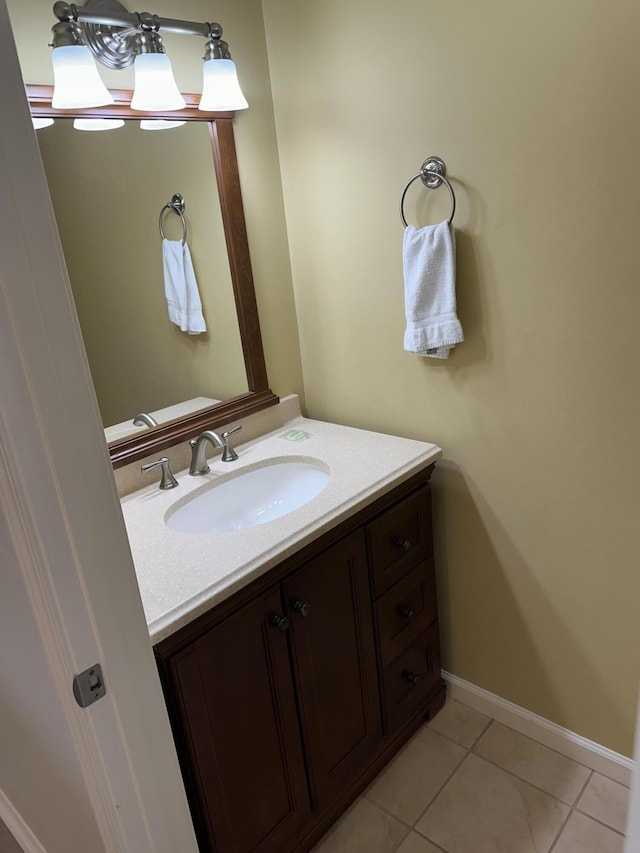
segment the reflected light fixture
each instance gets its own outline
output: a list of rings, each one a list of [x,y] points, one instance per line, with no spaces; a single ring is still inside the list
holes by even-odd
[[[74,129],[78,130],[95,132],[116,129],[124,126],[124,120],[120,119],[88,118],[76,118],[73,123]]]
[[[235,65],[231,59],[227,43],[222,38],[222,27],[216,23],[201,23],[160,17],[151,13],[131,13],[117,0],[89,0],[82,6],[58,0],[52,8],[58,21],[52,28],[52,62],[54,70],[54,90],[52,106],[63,109],[75,109],[104,106],[113,103],[113,99],[100,78],[94,59],[114,70],[134,65],[135,85],[130,107],[136,111],[173,112],[186,106],[175,82],[170,60],[166,54],[159,31],[200,36],[207,39],[204,59],[203,94],[199,108],[211,112],[244,109],[248,106],[239,85]]]
[[[186,124],[186,120],[172,120],[150,119],[144,119],[140,121],[140,128],[143,130],[149,130],[153,131],[170,129],[182,126]]]
[[[40,118],[32,117],[32,123],[35,130],[43,129],[54,124],[54,118]]]

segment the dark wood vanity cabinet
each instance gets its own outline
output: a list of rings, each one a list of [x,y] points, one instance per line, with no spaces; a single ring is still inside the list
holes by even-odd
[[[225,853],[300,853],[309,849],[425,719],[437,711],[444,701],[444,685],[440,675],[429,478],[433,465],[305,547],[234,596],[154,647],[201,850]]]

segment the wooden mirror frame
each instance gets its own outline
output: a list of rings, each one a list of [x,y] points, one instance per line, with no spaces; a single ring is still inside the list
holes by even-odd
[[[109,448],[112,464],[117,468],[163,450],[197,435],[203,430],[224,425],[278,403],[279,399],[269,388],[261,336],[239,177],[233,129],[233,113],[204,112],[197,109],[200,95],[183,94],[187,108],[176,112],[140,113],[129,108],[132,92],[127,90],[110,90],[115,102],[111,105],[80,110],[54,109],[51,105],[53,86],[26,85],[27,96],[33,117],[70,118],[82,117],[135,119],[152,118],[208,122],[217,183],[248,386],[248,392],[192,414],[110,443]]]

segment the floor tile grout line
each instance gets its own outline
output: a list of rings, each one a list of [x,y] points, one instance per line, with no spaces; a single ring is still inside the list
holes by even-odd
[[[626,837],[625,833],[614,827],[600,819],[576,807],[571,811],[577,811],[581,815],[590,819],[615,833],[623,837]]]
[[[495,721],[494,718],[489,717],[487,725],[483,729],[481,733],[477,736],[469,748],[469,751],[473,751],[479,742],[484,736]]]
[[[556,837],[547,853],[553,853],[553,851],[556,847],[569,821],[574,813],[576,804],[586,789],[595,771],[591,771],[587,778],[578,795],[573,806],[571,806],[569,812],[561,826]]]
[[[413,828],[411,824],[407,823],[406,821],[399,817],[384,806],[371,799],[364,792],[360,799],[366,799],[368,803],[372,805],[387,816],[398,822],[410,832]]]
[[[592,771],[589,775],[587,779],[581,789],[571,809],[575,809],[581,798],[585,792],[591,781],[596,771]]]
[[[413,824],[409,824],[404,820],[368,796],[368,789],[361,795],[370,803],[374,805],[386,814],[410,829],[413,830],[416,824],[421,818],[426,811],[439,795],[443,789],[460,767],[469,754],[469,750],[459,744],[456,745],[460,746],[466,752],[442,784],[437,790],[433,797],[429,800]]]
[[[494,722],[493,718],[489,718],[489,721],[482,731],[474,740],[470,747],[449,735],[444,733],[433,727],[428,725],[430,730],[449,741],[469,751],[473,749],[482,736],[486,733],[490,725]]]
[[[553,852],[562,836],[567,825],[573,813],[573,809],[570,809],[565,819],[562,823],[555,838],[552,843],[549,849],[548,853],[553,853]]]
[[[430,838],[415,828],[413,831],[422,839],[426,841],[431,844],[437,848],[437,850],[442,851],[442,853],[448,853],[445,849],[435,842]]]
[[[429,801],[414,823],[412,828],[417,831],[416,827],[431,806],[440,795],[456,773],[457,773],[468,758],[470,751],[466,749],[466,753],[434,795]]]
[[[459,699],[452,699],[448,697],[448,701],[454,701],[475,712],[489,718],[491,724],[494,722],[501,726],[510,730],[521,736],[530,740],[542,747],[555,753],[571,762],[587,769],[591,773],[596,773],[630,791],[630,786],[626,785],[608,774],[602,770],[596,770],[583,762],[571,757],[560,751],[543,743],[530,735],[527,735],[512,727],[489,715],[485,712],[475,711],[477,710]],[[485,734],[489,727],[489,724],[469,749],[474,750],[479,739]]]
[[[573,810],[574,805],[547,791],[535,784],[511,771],[492,760],[475,752],[470,751],[475,757],[488,763],[494,767],[506,773],[510,776],[542,793],[566,806]],[[574,803],[576,803],[579,798],[582,794],[584,787],[582,787]],[[589,773],[587,781],[595,771],[589,770]]]
[[[570,762],[586,769],[591,773],[598,772],[606,778],[610,778],[582,762],[568,756],[558,750],[548,746],[537,739],[523,733],[494,718],[490,718],[492,722],[515,733],[520,736],[529,740],[546,750],[552,752]],[[476,755],[475,749],[480,738],[478,738],[472,748]],[[485,734],[489,727],[482,733]]]
[[[388,815],[406,826],[409,825],[413,830],[455,774],[461,767],[470,754],[487,763],[511,777],[527,785],[569,809],[567,820],[571,811],[580,798],[595,771],[585,767],[589,772],[586,780],[573,801],[568,802],[521,777],[491,760],[472,751],[472,749],[464,746],[431,729],[435,733],[465,750],[465,754],[433,796],[427,803],[414,823],[410,825],[395,814],[364,794],[368,801],[375,805]],[[483,733],[484,735],[493,721],[492,718]]]
[[[535,738],[524,734],[493,717],[478,711],[477,713],[489,718],[489,722],[480,735],[474,741],[471,746],[468,747],[448,735],[444,734],[432,727],[431,730],[453,743],[464,748],[477,755],[476,748],[480,740],[487,732],[492,724],[494,723],[507,729],[522,737],[531,741],[544,749],[552,752],[572,763],[587,770],[590,774],[596,773],[616,783],[630,791],[630,788],[617,780],[609,776],[601,771],[597,771],[582,762],[568,756],[558,750],[548,746]],[[472,706],[467,705],[459,700],[451,700],[463,705],[473,711],[475,710]]]

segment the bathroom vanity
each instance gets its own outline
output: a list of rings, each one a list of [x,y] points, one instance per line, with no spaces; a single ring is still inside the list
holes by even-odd
[[[123,507],[183,775],[201,850],[219,853],[301,853],[309,850],[414,732],[443,705],[445,690],[440,673],[438,625],[433,555],[430,477],[440,450],[433,445],[298,418],[239,449],[238,469],[212,458],[208,481],[178,475],[182,488],[165,494],[152,486],[123,500]],[[171,531],[165,522],[176,508],[242,472],[284,459],[313,459],[330,471],[328,486],[309,503],[270,523],[228,533],[193,535]]]

